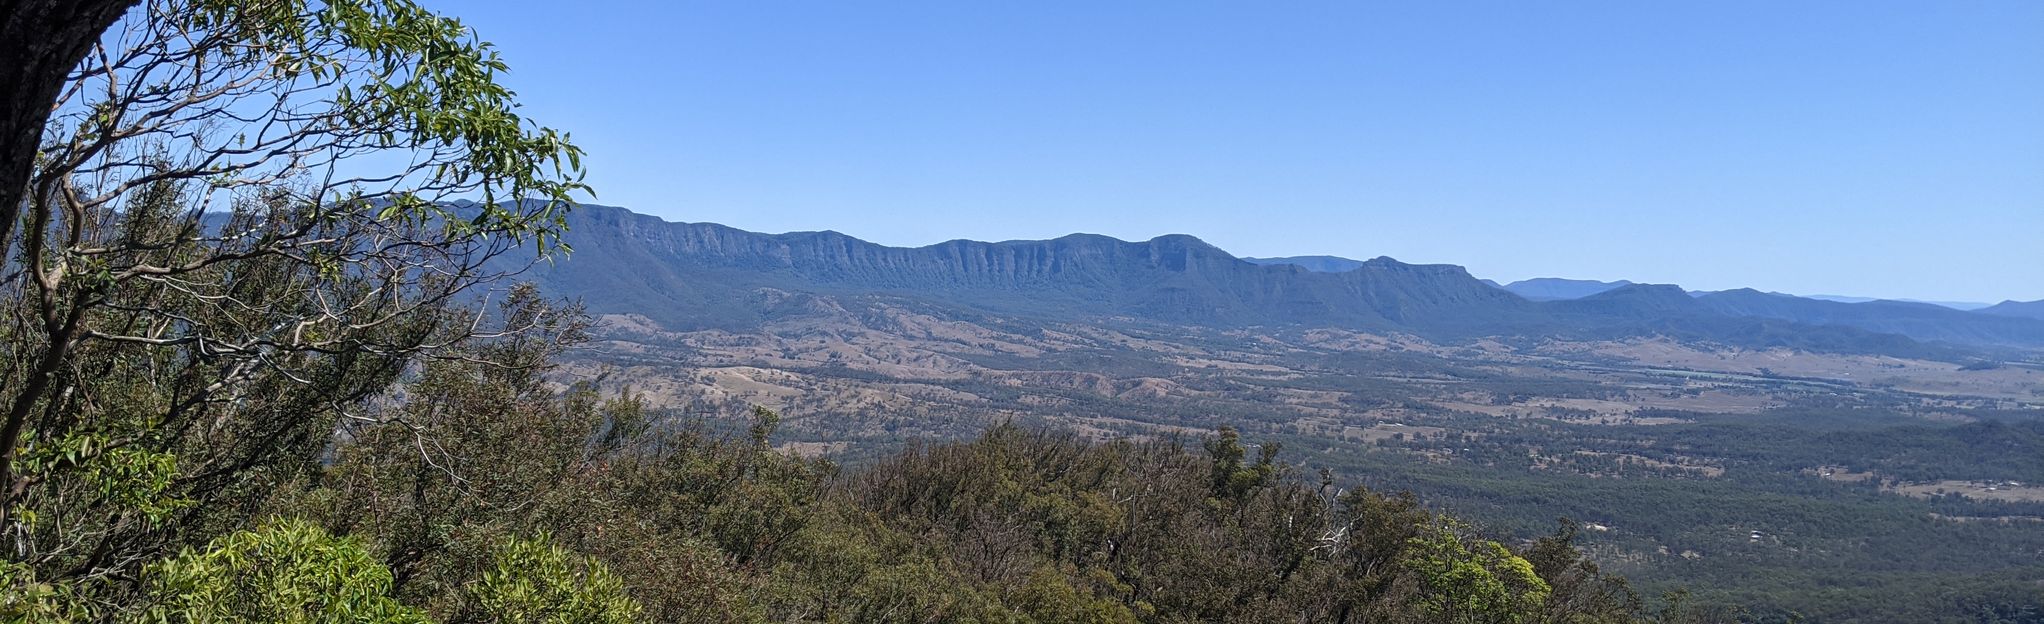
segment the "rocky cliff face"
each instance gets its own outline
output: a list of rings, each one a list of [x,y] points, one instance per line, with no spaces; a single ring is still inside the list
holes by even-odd
[[[984,242],[957,240],[912,249],[879,245],[834,232],[755,233],[714,224],[669,222],[611,207],[583,206],[572,212],[567,241],[577,250],[569,260],[535,266],[526,276],[557,295],[583,299],[594,312],[643,315],[669,328],[750,327],[787,313],[779,307],[759,305],[761,289],[830,295],[851,305],[877,300],[955,315],[995,315],[1021,319],[1086,322],[1113,319],[1216,327],[1299,326],[1394,331],[1436,338],[1667,335],[1757,346],[1889,351],[1915,349],[1915,341],[2025,348],[2044,347],[2044,321],[1889,302],[1850,304],[1740,291],[1694,297],[1677,286],[1629,284],[1577,299],[1535,302],[1476,280],[1459,266],[1406,264],[1389,258],[1372,259],[1340,272],[1313,271],[1293,264],[1250,263],[1191,236],[1169,235],[1135,243],[1086,233],[1039,241]]]
[[[1243,261],[1192,236],[1168,235],[1137,243],[1084,233],[1043,241],[978,242],[961,240],[914,248],[886,247],[833,232],[759,234],[713,224],[673,223],[615,208],[587,206],[573,212],[568,240],[577,250],[570,261],[535,268],[532,276],[561,294],[584,297],[598,311],[644,313],[665,323],[698,324],[687,317],[708,313],[703,304],[737,299],[742,292],[762,287],[850,294],[932,297],[992,312],[1086,316],[1131,316],[1154,320],[1238,325],[1313,323],[1383,326],[1419,320],[1432,314],[1449,320],[1524,306],[1524,300],[1487,286],[1453,265],[1411,265],[1380,257],[1345,273],[1320,273],[1289,265],[1266,266]],[[661,310],[645,311],[646,303],[658,303]]]

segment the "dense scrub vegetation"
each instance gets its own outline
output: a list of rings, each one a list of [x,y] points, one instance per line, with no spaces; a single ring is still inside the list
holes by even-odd
[[[1251,446],[1227,429],[1191,448],[1172,440],[1090,442],[1066,433],[1003,426],[971,442],[918,446],[852,472],[776,450],[769,444],[778,416],[758,409],[745,430],[723,433],[653,419],[629,392],[600,392],[597,384],[550,385],[548,362],[581,337],[581,317],[555,311],[528,289],[506,301],[498,315],[538,329],[498,339],[477,340],[425,364],[395,388],[406,400],[372,404],[336,443],[273,456],[197,514],[188,495],[154,489],[149,482],[103,480],[95,514],[147,517],[154,540],[97,544],[118,559],[83,553],[6,563],[8,591],[0,609],[11,620],[502,622],[1207,622],[1614,622],[1704,617],[1681,609],[1651,614],[1623,581],[1604,574],[1574,547],[1570,530],[1520,545],[1490,541],[1454,519],[1427,511],[1413,499],[1300,478],[1273,445]],[[52,502],[41,511],[57,518],[78,502]]]

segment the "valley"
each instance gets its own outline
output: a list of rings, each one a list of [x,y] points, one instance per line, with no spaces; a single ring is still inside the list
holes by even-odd
[[[2019,520],[2044,516],[2044,501],[1966,483],[2044,482],[2044,364],[2023,360],[1985,367],[1914,358],[1688,343],[1660,337],[1589,341],[1492,338],[1452,344],[1404,334],[1321,328],[1203,328],[1152,323],[1046,324],[999,316],[948,317],[904,299],[773,292],[758,295],[776,317],[754,330],[668,330],[640,315],[603,316],[597,343],[572,357],[579,375],[603,375],[646,395],[676,417],[718,421],[764,405],[785,415],[781,448],[854,465],[922,439],[967,439],[1001,423],[1077,431],[1094,438],[1195,438],[1227,424],[1252,439],[1280,442],[1304,475],[1326,467],[1350,486],[1413,491],[1429,502],[1522,540],[1544,535],[1560,516],[1604,528],[1583,533],[1591,553],[1651,591],[1708,587],[1699,597],[1765,613],[1803,612],[1849,618],[1856,605],[1889,604],[1929,579],[1970,578],[1969,599],[2013,599],[2044,578],[2044,525]],[[1793,585],[1849,593],[1854,600],[1813,600],[1778,588]],[[1840,570],[1882,570],[1876,583]]]

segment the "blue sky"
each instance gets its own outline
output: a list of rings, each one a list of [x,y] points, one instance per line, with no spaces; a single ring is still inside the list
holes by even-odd
[[[2044,298],[2044,2],[1592,2],[725,2],[427,0],[429,6],[460,17],[502,48],[530,116],[570,131],[586,149],[599,201],[675,220],[711,221],[764,232],[832,229],[884,244],[919,245],[959,238],[1005,241],[1091,231],[1133,240],[1184,232],[1245,256],[1325,254],[1461,264],[1483,278],[1562,276],[1815,293],[1989,301]]]

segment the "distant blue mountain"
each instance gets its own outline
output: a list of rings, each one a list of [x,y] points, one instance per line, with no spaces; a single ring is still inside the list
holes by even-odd
[[[1983,314],[2044,320],[2044,299],[2030,302],[2006,301],[1976,310],[1976,312]]]
[[[1314,272],[1339,273],[1351,271],[1364,266],[1366,262],[1335,256],[1316,255],[1312,256],[1277,257],[1273,258],[1240,258],[1244,261],[1261,265],[1293,265],[1302,267]]]
[[[1845,303],[1864,303],[1878,301],[1895,301],[1930,304],[1954,309],[1972,311],[1991,307],[1993,304],[1979,302],[1918,300],[1914,299],[1885,299],[1853,296],[1825,295],[1801,295],[1805,298]]]
[[[1928,303],[1884,300],[1851,303],[1831,301],[1744,289],[1735,289],[1703,295],[1696,300],[1714,313],[1743,317],[1771,318],[1807,324],[1848,326],[1880,333],[1904,335],[1921,340],[1967,344],[2034,345],[2044,338],[2043,328],[2032,318],[2001,318]]]
[[[1622,280],[1608,282],[1591,280],[1580,280],[1557,278],[1535,278],[1513,282],[1499,287],[1533,301],[1550,301],[1579,299],[1634,284],[1633,282]]]

